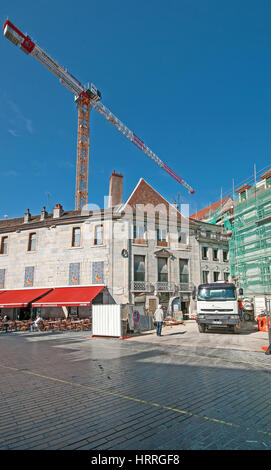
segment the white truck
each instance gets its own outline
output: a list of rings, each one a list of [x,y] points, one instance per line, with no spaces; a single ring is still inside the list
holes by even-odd
[[[196,320],[198,325],[199,331],[202,333],[206,332],[209,327],[215,327],[228,328],[232,331],[235,332],[239,330],[241,325],[242,314],[238,301],[238,295],[243,295],[243,291],[240,287],[237,294],[237,287],[232,283],[224,282],[220,282],[208,283],[199,285],[197,291],[197,296],[194,292],[194,297],[197,297],[197,316]]]

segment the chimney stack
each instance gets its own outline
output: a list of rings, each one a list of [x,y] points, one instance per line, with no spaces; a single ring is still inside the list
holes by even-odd
[[[53,210],[53,218],[60,218],[63,213],[64,212],[61,204],[56,204]]]
[[[27,211],[24,215],[24,223],[26,223],[30,222],[31,218],[31,215],[28,208]]]
[[[42,211],[41,214],[40,220],[44,220],[47,216],[48,214],[46,210],[45,206],[44,206]]]
[[[115,169],[110,177],[109,194],[109,208],[118,206],[122,204],[123,181],[123,176],[124,175],[115,173]]]

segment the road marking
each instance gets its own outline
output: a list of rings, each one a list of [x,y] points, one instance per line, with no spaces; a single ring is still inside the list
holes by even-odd
[[[186,410],[182,410],[177,408],[173,408],[168,406],[150,402],[133,397],[124,395],[117,393],[98,388],[69,381],[36,373],[31,371],[23,370],[16,368],[7,366],[0,364],[0,367],[18,372],[25,374],[34,376],[49,380],[55,382],[59,382],[68,385],[89,390],[93,392],[108,395],[127,400],[151,406],[159,407],[161,409],[175,412],[179,414],[183,414],[188,416],[206,420],[213,423],[217,423],[222,424],[240,429],[247,431],[252,431],[257,433],[264,434],[271,437],[271,432],[254,429],[229,422],[193,413]]]

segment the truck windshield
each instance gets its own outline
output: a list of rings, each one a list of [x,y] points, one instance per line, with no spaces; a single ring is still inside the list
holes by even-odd
[[[200,288],[198,292],[198,300],[207,301],[217,301],[232,300],[236,300],[236,290],[232,288],[222,289],[224,288],[214,289],[207,288],[203,287],[205,288]]]

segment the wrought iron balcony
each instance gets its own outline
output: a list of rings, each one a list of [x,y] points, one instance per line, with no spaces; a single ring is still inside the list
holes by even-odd
[[[131,291],[138,292],[151,292],[153,289],[153,287],[151,283],[150,282],[142,281],[131,281]]]
[[[192,291],[193,289],[193,284],[190,282],[180,282],[178,285],[178,291],[183,292],[181,291],[185,292]]]
[[[155,290],[161,292],[161,291],[166,292],[175,292],[176,287],[174,282],[156,282],[155,285]]]
[[[190,281],[189,278],[189,274],[180,274],[180,281],[177,287],[178,287],[178,291],[192,291],[193,289],[193,285]]]

